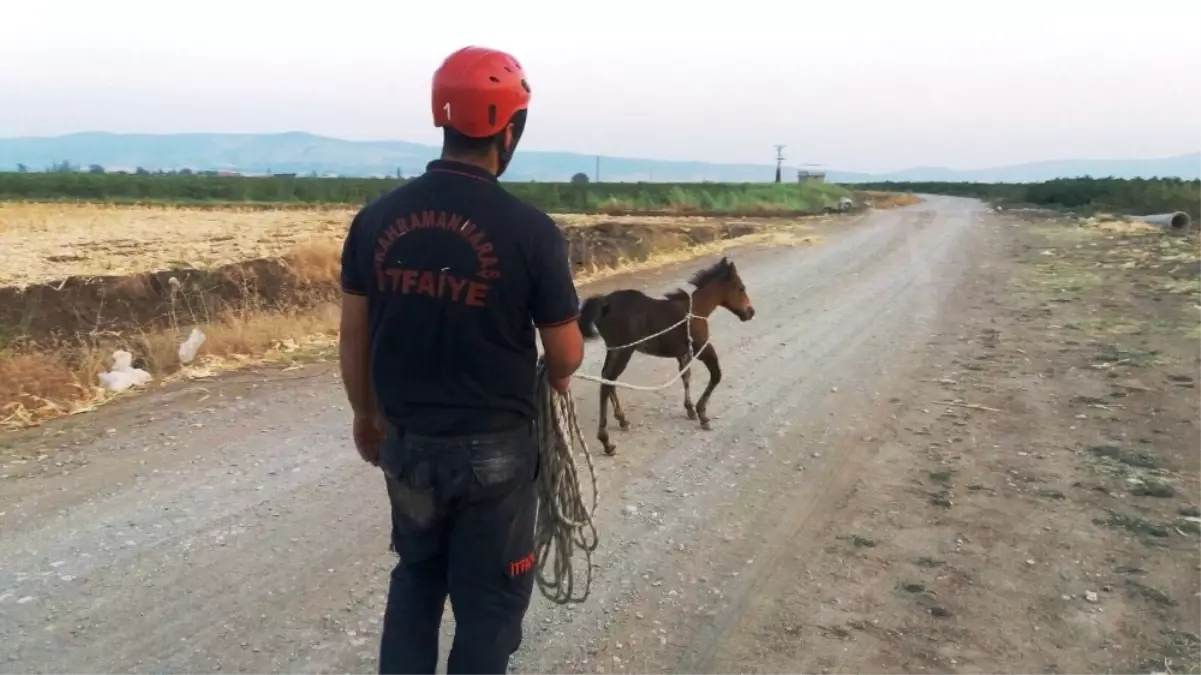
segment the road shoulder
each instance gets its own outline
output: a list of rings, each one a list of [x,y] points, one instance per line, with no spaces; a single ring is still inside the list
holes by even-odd
[[[985,257],[956,299],[958,323],[935,336],[928,346],[933,356],[902,400],[894,400],[893,420],[864,444],[878,444],[839,509],[778,555],[779,562],[754,591],[757,598],[715,652],[714,670],[749,672],[1198,672],[1199,627],[1198,449],[1196,242],[1153,234],[1095,230],[1055,221],[1030,222],[1006,218],[991,225],[1000,255]]]

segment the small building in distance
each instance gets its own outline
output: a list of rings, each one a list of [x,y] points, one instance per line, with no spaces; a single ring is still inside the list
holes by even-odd
[[[822,171],[798,170],[798,182],[825,182],[826,173]]]

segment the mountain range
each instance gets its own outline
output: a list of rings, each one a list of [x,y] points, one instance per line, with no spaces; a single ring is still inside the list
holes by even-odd
[[[192,169],[231,171],[246,174],[284,173],[353,176],[415,175],[440,153],[435,146],[399,141],[351,141],[300,132],[261,134],[212,134],[208,133],[142,134],[83,132],[59,136],[0,138],[0,171],[16,171],[21,164],[31,171],[41,171],[63,161],[85,168],[97,164],[109,171]],[[1070,159],[1028,163],[984,169],[962,170],[940,167],[919,167],[879,174],[826,170],[826,179],[831,182],[930,181],[1032,182],[1061,177],[1093,176],[1201,178],[1201,152],[1156,159]],[[680,161],[601,156],[598,161],[601,181],[694,182],[769,182],[774,179],[775,165]],[[566,181],[579,171],[595,179],[597,156],[566,152],[526,150],[518,152],[505,178],[509,180]],[[794,178],[796,169],[785,166],[785,179]]]

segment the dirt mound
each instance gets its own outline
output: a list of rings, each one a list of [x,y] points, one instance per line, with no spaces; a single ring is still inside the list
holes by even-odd
[[[154,330],[174,325],[204,322],[225,311],[251,304],[262,310],[306,305],[336,299],[337,286],[332,278],[314,279],[303,277],[288,258],[255,260],[209,269],[178,269],[133,276],[71,277],[55,284],[40,284],[21,289],[0,287],[0,323],[16,333],[15,337],[35,342],[60,341],[76,335],[101,336],[131,329]]]
[[[620,267],[631,262],[641,262],[659,254],[701,246],[724,240],[746,236],[762,231],[763,226],[749,223],[727,223],[701,226],[628,224],[606,221],[583,227],[565,228],[569,256],[574,268],[585,273],[599,269]]]
[[[247,308],[266,312],[302,309],[337,300],[341,252],[334,243],[302,247],[282,257],[250,260],[207,269],[174,269],[130,276],[73,276],[59,281],[20,288],[0,288],[0,326],[5,326],[4,340],[44,343],[70,341],[81,335],[96,338],[132,331],[149,331],[207,322],[231,310]],[[658,254],[756,233],[761,228],[753,224],[720,224],[701,226],[665,226],[600,222],[591,226],[565,228],[570,258],[578,275],[646,260]]]

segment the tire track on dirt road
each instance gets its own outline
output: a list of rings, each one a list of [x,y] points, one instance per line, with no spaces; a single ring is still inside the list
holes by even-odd
[[[44,460],[0,468],[0,629],[3,669],[23,671],[144,671],[339,672],[373,670],[388,569],[386,500],[379,475],[359,461],[350,445],[341,387],[331,371],[317,369],[317,376],[301,382],[264,382],[261,374],[248,373],[144,397],[48,429],[31,441]],[[869,213],[843,229],[831,228],[822,247],[732,251],[758,312],[747,325],[722,312],[712,319],[724,376],[710,404],[715,430],[706,433],[684,418],[679,386],[654,394],[622,391],[622,402],[634,425],[629,433],[614,432],[618,456],[599,458],[601,546],[592,600],[580,607],[556,607],[536,595],[513,671],[593,670],[622,631],[641,622],[634,612],[662,611],[667,644],[617,648],[625,662],[662,670],[691,662],[704,669],[719,647],[685,657],[690,644],[719,644],[755,588],[756,565],[772,563],[772,545],[846,492],[837,478],[871,457],[862,447],[810,462],[805,472],[779,470],[781,457],[835,442],[832,429],[869,429],[882,421],[881,396],[904,386],[905,363],[920,360],[928,323],[940,314],[942,296],[963,270],[963,245],[971,236],[975,202],[938,198],[905,209]],[[611,278],[584,291],[628,286],[665,291],[706,261],[694,261],[652,273]],[[671,361],[641,358],[627,371],[630,382],[661,383],[674,373]],[[586,433],[595,434],[597,390],[577,385],[575,393]],[[681,578],[705,569],[722,602],[704,601]],[[583,371],[597,373],[604,351],[590,343]],[[667,622],[667,611],[702,604],[706,612]],[[824,499],[805,496],[818,482],[830,482]]]
[[[902,358],[906,348],[913,349],[923,342],[949,288],[968,269],[963,259],[954,257],[962,251],[962,238],[975,219],[972,211],[951,214],[923,212],[909,228],[903,229],[892,256],[870,271],[879,284],[869,283],[867,297],[876,296],[877,302],[866,304],[857,324],[875,323],[878,329],[896,329],[910,338],[907,346],[899,345],[889,355]],[[777,572],[781,557],[788,548],[811,538],[828,523],[833,509],[849,496],[865,464],[873,460],[883,439],[876,437],[865,443],[858,437],[836,441],[828,463],[820,469],[820,479],[803,491],[792,493],[793,498],[765,539],[767,544],[754,553],[753,563],[748,565],[731,600],[695,640],[698,648],[688,652],[677,663],[676,672],[720,672],[736,665],[717,659],[768,576]],[[875,382],[876,396],[881,388],[902,395],[909,368],[901,365],[902,372],[891,374],[892,382]],[[852,353],[878,341],[879,333],[854,332],[860,338],[839,344],[840,349]],[[841,430],[822,429],[823,441]],[[862,429],[870,430],[869,420],[856,420]],[[784,486],[776,485],[775,494],[788,493]],[[897,317],[895,311],[902,307],[906,315]],[[845,407],[839,414],[856,415]],[[903,279],[899,286],[887,281]],[[885,292],[879,286],[889,286],[892,292]]]

